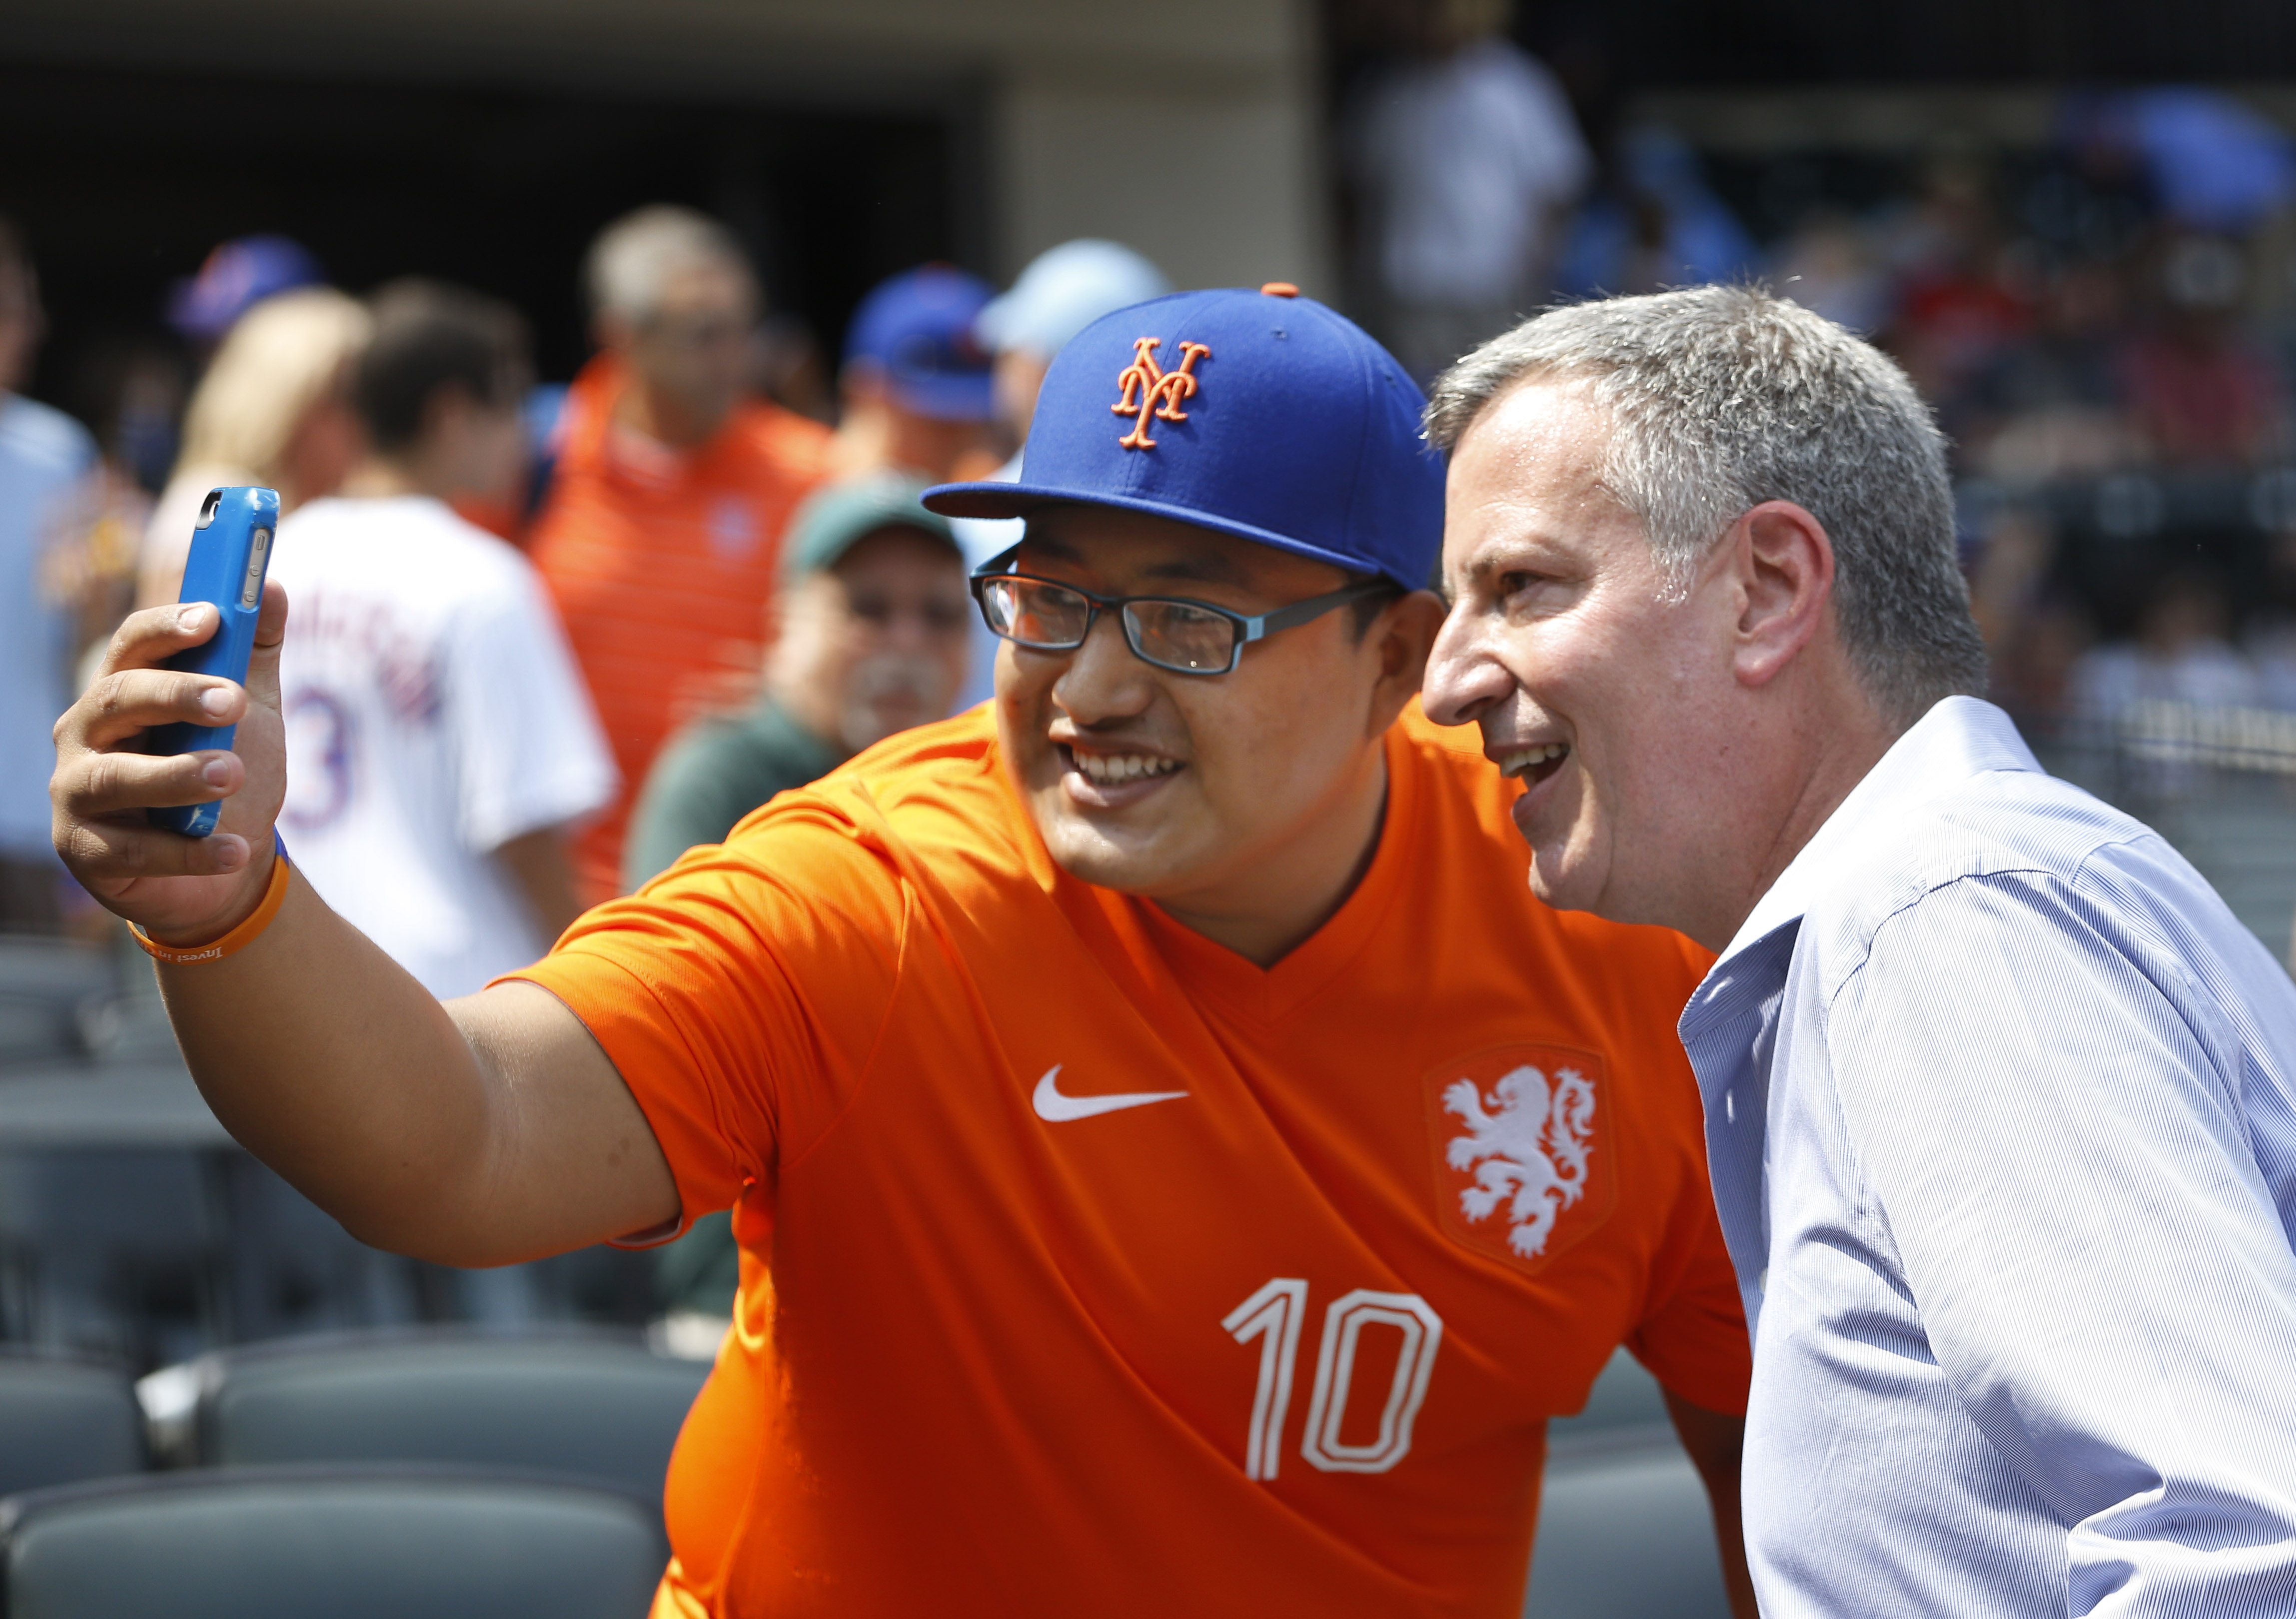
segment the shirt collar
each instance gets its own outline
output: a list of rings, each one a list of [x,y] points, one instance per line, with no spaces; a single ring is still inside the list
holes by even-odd
[[[1816,899],[1838,884],[1841,866],[1871,850],[1882,828],[1979,775],[1997,771],[2040,772],[2040,765],[2004,710],[1982,699],[1956,695],[1942,699],[1897,740],[1831,814],[1759,901],[1717,963],[1727,962],[1779,929],[1800,921]]]

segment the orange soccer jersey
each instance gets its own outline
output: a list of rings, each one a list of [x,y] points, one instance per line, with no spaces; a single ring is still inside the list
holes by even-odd
[[[620,892],[620,849],[628,814],[657,751],[679,724],[755,678],[766,631],[765,610],[775,591],[781,536],[793,508],[824,475],[829,432],[819,425],[764,402],[744,404],[711,441],[687,454],[617,437],[611,418],[624,380],[617,363],[602,356],[578,377],[567,401],[564,437],[548,503],[537,519],[529,553],[554,597],[617,760],[622,781],[617,799],[582,832],[576,850],[582,895],[592,903]]]
[[[733,1204],[743,1270],[734,1330],[683,1433],[668,1484],[673,1561],[657,1615],[1269,1614],[1514,1615],[1521,1599],[1547,1418],[1578,1410],[1614,1345],[1628,1343],[1671,1390],[1709,1409],[1742,1411],[1750,1358],[1736,1291],[1705,1181],[1698,1098],[1672,1028],[1704,959],[1677,936],[1548,911],[1531,899],[1505,784],[1460,736],[1409,717],[1387,740],[1391,789],[1381,846],[1358,889],[1317,935],[1266,971],[1173,923],[1150,904],[1074,880],[1054,866],[1004,775],[986,709],[890,741],[813,788],[786,794],[632,897],[600,909],[527,973],[579,1014],[633,1087],[675,1171],[687,1215]]]

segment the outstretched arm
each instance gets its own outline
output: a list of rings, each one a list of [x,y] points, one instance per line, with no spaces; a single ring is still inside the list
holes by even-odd
[[[1744,1430],[1744,1419],[1707,1410],[1665,1391],[1668,1412],[1709,1493],[1712,1508],[1724,1576],[1734,1619],[1758,1619],[1758,1609],[1745,1549],[1742,1523],[1740,1484]]]
[[[275,919],[250,944],[226,958],[158,969],[170,1018],[194,1077],[220,1120],[246,1147],[368,1243],[441,1263],[479,1266],[512,1262],[660,1225],[678,1212],[675,1182],[644,1116],[614,1067],[578,1018],[545,990],[515,982],[441,1005],[297,876]],[[113,640],[97,680],[55,726],[54,839],[60,856],[94,897],[163,944],[189,946],[222,937],[254,912],[269,881],[286,773],[276,673],[288,604],[277,584],[269,585],[247,685],[158,667],[165,658],[214,634],[218,616],[207,605],[157,607],[130,616]],[[156,758],[134,751],[146,730],[173,721],[239,725],[234,749]],[[145,824],[145,807],[217,800],[226,805],[217,834],[193,840]]]

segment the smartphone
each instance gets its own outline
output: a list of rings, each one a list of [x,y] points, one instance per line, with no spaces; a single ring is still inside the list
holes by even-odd
[[[211,489],[201,509],[179,597],[181,603],[207,601],[220,613],[220,626],[208,641],[167,658],[165,667],[226,678],[245,683],[261,605],[264,582],[280,512],[277,491],[266,487],[238,487]],[[231,748],[236,727],[175,723],[155,728],[148,735],[147,752],[162,757],[209,748]],[[201,804],[147,810],[151,823],[188,836],[203,838],[214,831],[221,812],[221,800]]]

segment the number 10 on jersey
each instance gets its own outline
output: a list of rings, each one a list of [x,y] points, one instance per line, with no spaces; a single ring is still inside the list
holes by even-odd
[[[1417,1295],[1356,1289],[1326,1307],[1307,1424],[1300,1443],[1303,1459],[1320,1470],[1376,1473],[1391,1469],[1409,1451],[1414,1423],[1425,1396],[1443,1330],[1440,1319]],[[1247,1477],[1273,1481],[1277,1469],[1309,1288],[1304,1279],[1273,1278],[1226,1316],[1221,1325],[1240,1343],[1260,1340],[1259,1369],[1246,1449]],[[1369,1443],[1346,1443],[1341,1438],[1361,1334],[1372,1326],[1394,1327],[1402,1338],[1375,1438]]]

